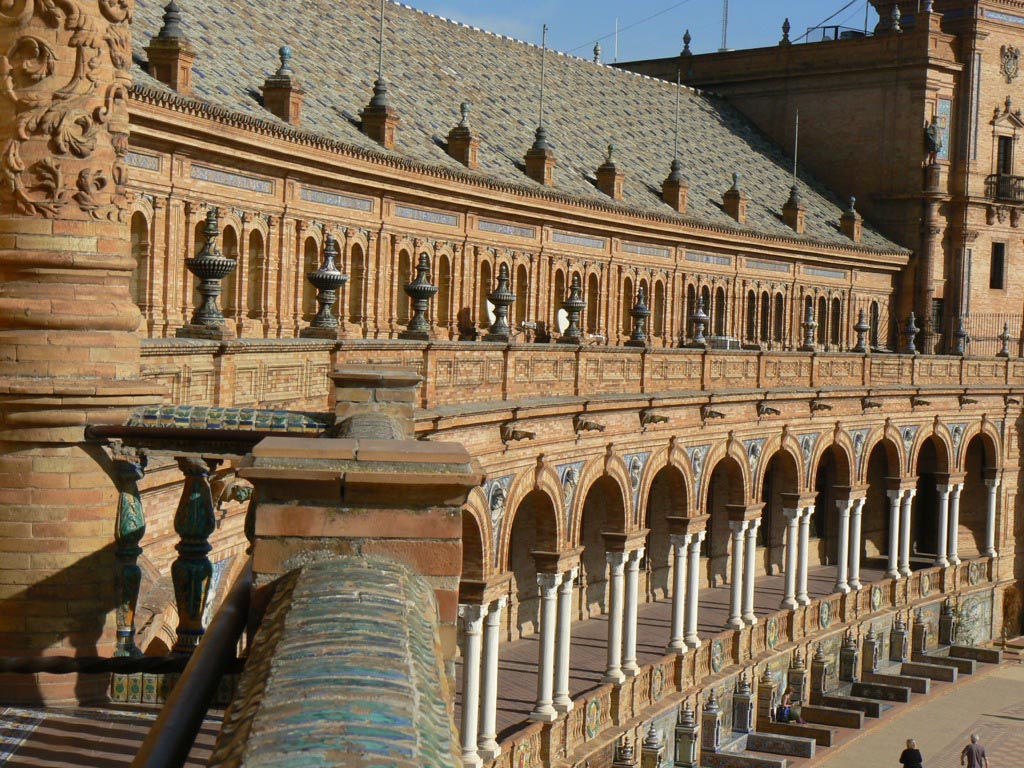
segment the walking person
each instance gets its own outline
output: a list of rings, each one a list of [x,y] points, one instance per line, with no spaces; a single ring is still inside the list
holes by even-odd
[[[915,739],[908,739],[906,743],[906,747],[900,755],[899,762],[904,768],[923,768],[923,757],[917,747]]]
[[[961,766],[965,766],[965,768],[989,768],[989,763],[984,748],[980,745],[978,734],[971,734],[970,739],[970,743],[962,750],[960,760]]]

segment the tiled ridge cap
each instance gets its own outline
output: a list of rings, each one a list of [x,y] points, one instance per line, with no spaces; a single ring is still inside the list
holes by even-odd
[[[490,177],[465,173],[446,167],[417,162],[397,154],[366,149],[312,132],[215,105],[201,99],[186,96],[151,86],[134,83],[129,95],[139,101],[250,129],[282,139],[442,179],[447,179],[503,193],[509,193],[531,198],[561,203],[595,211],[631,216],[642,220],[692,228],[701,231],[733,236],[742,235],[763,241],[804,246],[814,246],[834,252],[880,255],[910,255],[910,249],[881,250],[865,246],[842,245],[809,237],[789,237],[765,233],[752,228],[719,226],[687,217],[655,213],[624,204],[613,204],[593,199],[575,196],[562,192],[496,180]]]

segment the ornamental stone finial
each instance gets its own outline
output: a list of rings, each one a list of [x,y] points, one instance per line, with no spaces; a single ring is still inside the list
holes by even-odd
[[[157,36],[159,39],[170,39],[183,38],[184,34],[181,25],[182,18],[181,9],[174,0],[172,0],[164,7],[163,24]]]
[[[291,68],[292,50],[289,46],[282,46],[279,50],[280,66],[275,74],[278,77],[286,77],[290,76],[294,73]]]

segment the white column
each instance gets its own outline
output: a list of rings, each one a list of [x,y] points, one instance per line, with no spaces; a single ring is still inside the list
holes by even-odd
[[[626,567],[625,582],[625,608],[623,624],[623,651],[622,670],[626,677],[635,677],[639,672],[636,657],[638,598],[638,574],[640,562],[644,554],[644,548],[640,547],[629,554]]]
[[[694,535],[689,545],[689,553],[687,563],[687,578],[685,618],[685,644],[692,649],[697,649],[702,645],[698,633],[699,574],[700,564],[700,547],[707,533],[702,531]]]
[[[900,548],[899,571],[901,576],[908,577],[912,574],[909,566],[911,543],[911,527],[912,503],[916,493],[916,489],[907,489],[904,493],[901,504],[900,533]]]
[[[623,595],[624,567],[627,556],[625,552],[607,552],[606,556],[609,567],[608,589],[610,590],[608,616],[607,667],[601,682],[621,684],[625,678],[621,666],[623,614]]]
[[[837,499],[836,504],[838,515],[837,568],[837,579],[833,590],[845,594],[851,590],[848,581],[848,568],[850,521],[851,510],[855,503],[853,499]]]
[[[482,760],[478,753],[478,718],[480,697],[481,643],[484,618],[487,614],[487,607],[480,605],[462,605],[459,610],[464,620],[463,681],[460,737],[462,765],[468,767],[482,767]]]
[[[746,625],[753,625],[758,623],[754,609],[754,600],[756,568],[756,532],[761,522],[760,518],[748,521],[746,532],[743,594],[742,619]]]
[[[741,613],[742,584],[744,551],[744,533],[747,524],[745,520],[737,521],[733,520],[728,522],[732,535],[731,564],[730,601],[729,616],[727,622],[727,627],[739,629],[745,626]]]
[[[535,721],[552,722],[557,718],[557,713],[553,705],[553,678],[555,647],[557,603],[557,592],[562,580],[562,574],[539,573],[537,577],[540,590],[540,637],[538,657],[538,688],[537,699],[534,709],[530,714],[530,719]]]
[[[861,586],[860,577],[861,551],[861,534],[862,512],[867,498],[857,498],[851,512],[850,525],[849,560],[849,578],[848,583],[851,590],[859,590]]]
[[[502,596],[490,606],[485,622],[483,643],[482,680],[480,699],[480,733],[478,747],[478,753],[483,760],[488,761],[498,757],[501,751],[496,739],[496,714],[501,614],[507,603],[507,596]]]
[[[887,566],[884,576],[895,579],[899,579],[900,575],[897,565],[897,559],[899,550],[900,516],[900,508],[903,490],[887,490],[887,496],[890,504],[889,525],[889,546]]]
[[[687,646],[684,637],[684,630],[686,599],[687,550],[691,540],[691,534],[670,535],[670,543],[673,549],[673,569],[671,623],[671,633],[667,651],[682,654],[686,652]]]
[[[554,686],[553,705],[558,713],[566,713],[574,707],[569,690],[569,676],[571,653],[571,633],[572,601],[577,568],[564,573],[558,593],[555,680]]]
[[[950,564],[955,565],[961,563],[958,553],[959,515],[959,507],[960,497],[963,487],[962,483],[952,485],[949,503],[948,551],[947,556]]]
[[[798,554],[796,597],[798,604],[807,605],[811,602],[808,592],[809,529],[811,517],[814,511],[814,507],[804,507],[800,519],[800,536]]]
[[[800,536],[799,531],[800,509],[784,509],[783,513],[786,519],[784,578],[784,596],[779,607],[791,610],[797,608],[796,593],[796,576],[799,540]]]
[[[938,531],[937,556],[934,565],[944,567],[950,565],[947,556],[948,545],[949,499],[951,486],[947,484],[937,484],[936,488],[938,496],[937,525]]]
[[[996,556],[995,539],[996,541],[996,518],[997,496],[999,485],[999,479],[988,479],[984,481],[988,491],[987,497],[986,514],[985,545],[981,555],[991,557]]]

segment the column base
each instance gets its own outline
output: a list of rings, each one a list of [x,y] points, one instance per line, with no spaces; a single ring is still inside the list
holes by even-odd
[[[811,600],[807,595],[798,595],[796,599],[799,606],[806,606],[810,604]]]
[[[560,699],[556,697],[554,701],[554,707],[559,714],[566,714],[574,709],[574,702],[569,698]]]
[[[483,761],[477,751],[469,752],[464,750],[462,753],[461,760],[463,768],[482,768]]]
[[[687,636],[685,639],[685,643],[688,648],[694,650],[701,648],[702,643],[701,639],[697,636]]]
[[[950,564],[946,557],[940,557],[935,560],[934,565],[937,567],[946,567]]]
[[[950,565],[957,565],[962,562],[958,555],[953,555],[949,556],[949,561]]]
[[[884,578],[900,579],[900,575],[899,570],[889,569],[884,572]]]
[[[748,615],[744,615],[742,618],[745,625],[749,626],[753,626],[757,624],[758,620],[756,616],[752,614]]]
[[[798,605],[797,601],[795,597],[789,597],[783,599],[780,604],[781,609],[795,610]]]
[[[911,569],[907,566],[902,566],[899,570],[900,576],[905,577],[911,577],[912,573]]]
[[[554,722],[558,717],[558,713],[550,703],[546,705],[539,705],[529,714],[528,719],[535,722]]]
[[[478,753],[482,760],[487,761],[493,761],[502,754],[500,746],[496,742],[496,740],[492,738],[485,742],[481,742],[481,744],[478,748]]]
[[[622,671],[626,678],[634,678],[638,675],[640,671],[639,667],[634,664],[629,666],[628,664],[623,666]]]
[[[982,554],[983,557],[996,557],[997,553],[995,549],[986,549]]]
[[[742,629],[746,626],[742,618],[737,616],[738,617],[731,617],[727,620],[726,625],[728,628],[735,629]]]
[[[626,676],[621,670],[619,671],[606,672],[604,676],[602,677],[601,682],[606,684],[609,683],[620,685],[626,680]]]
[[[666,653],[675,653],[678,655],[684,655],[689,649],[685,641],[683,640],[671,641],[666,648]]]
[[[856,579],[851,579],[849,582],[849,586],[852,591],[857,591],[862,588],[862,583]]]
[[[847,583],[837,582],[834,587],[834,591],[843,594],[848,594],[851,590],[850,586]]]

